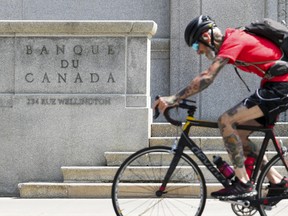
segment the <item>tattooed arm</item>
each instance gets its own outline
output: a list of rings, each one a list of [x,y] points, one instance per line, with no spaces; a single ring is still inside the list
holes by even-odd
[[[154,109],[157,105],[161,112],[163,112],[170,104],[170,106],[176,104],[181,100],[196,94],[208,87],[214,80],[216,76],[219,72],[224,66],[224,65],[228,63],[229,59],[225,59],[220,57],[216,57],[216,58],[206,71],[204,71],[193,79],[189,85],[182,90],[176,94],[168,97],[162,97],[154,103]]]
[[[205,89],[212,83],[219,72],[224,66],[224,65],[228,63],[229,59],[225,59],[220,57],[217,57],[213,62],[208,69],[204,71],[193,79],[189,85],[174,96],[177,101],[181,100],[198,93],[203,90]]]

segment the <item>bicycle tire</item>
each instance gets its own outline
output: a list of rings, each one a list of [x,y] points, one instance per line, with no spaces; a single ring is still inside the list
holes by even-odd
[[[179,162],[166,187],[165,191],[161,197],[157,197],[156,192],[160,187],[173,156],[173,151],[167,147],[158,146],[145,148],[129,156],[122,164],[116,173],[113,181],[112,190],[112,198],[113,206],[117,216],[134,216],[138,215],[161,216],[178,215],[201,216],[206,203],[207,192],[205,179],[197,164],[187,155],[183,153]]]
[[[273,168],[277,170],[282,176],[284,176],[288,177],[288,173],[281,160],[279,156],[276,155],[267,163],[261,172],[257,182],[257,189],[258,195],[257,193],[257,198],[260,199],[267,197],[269,181],[267,177],[267,174],[271,168]],[[284,199],[286,200],[282,200],[275,205],[274,204],[260,205],[259,209],[258,210],[261,216],[282,216],[287,215],[288,207],[288,199]],[[287,155],[285,158],[286,162],[288,160]]]

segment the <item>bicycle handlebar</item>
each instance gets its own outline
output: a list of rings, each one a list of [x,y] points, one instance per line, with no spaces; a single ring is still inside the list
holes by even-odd
[[[196,102],[191,100],[185,99],[183,99],[178,105],[170,106],[166,108],[163,114],[166,120],[173,125],[177,126],[181,126],[182,124],[182,122],[174,119],[172,118],[171,117],[169,112],[171,109],[178,108],[178,107],[184,109],[188,110],[188,114],[192,116],[194,115],[194,111],[195,112],[197,107],[194,105],[186,104],[188,103],[186,102],[195,104]],[[153,118],[156,119],[159,117],[160,113],[158,107],[155,107],[154,114]],[[159,99],[160,97],[161,96],[156,96],[155,101]]]

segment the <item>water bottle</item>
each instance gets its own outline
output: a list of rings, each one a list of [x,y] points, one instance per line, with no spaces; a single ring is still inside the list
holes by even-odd
[[[220,172],[228,179],[229,179],[233,178],[235,174],[233,169],[231,168],[227,162],[223,160],[220,156],[215,156],[214,154],[213,158],[213,162],[217,167]]]
[[[245,161],[244,163],[245,165],[246,171],[249,177],[250,179],[254,168],[254,164],[256,159],[254,157],[250,156],[248,156]]]

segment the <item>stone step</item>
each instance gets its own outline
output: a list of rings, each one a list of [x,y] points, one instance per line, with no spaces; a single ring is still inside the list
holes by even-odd
[[[19,184],[20,197],[23,198],[111,198],[111,189],[112,183],[59,183],[31,182],[29,183],[23,183]],[[210,193],[214,191],[218,190],[223,187],[219,184],[207,183],[207,195],[210,199]],[[128,190],[135,191],[140,186],[136,186],[134,190],[132,185],[127,184]]]
[[[225,150],[223,141],[222,137],[218,137],[214,136],[216,137],[189,137],[194,139],[192,140],[204,151],[221,151]],[[175,137],[151,137],[149,140],[149,145],[152,146],[164,146],[171,147],[175,141]],[[263,141],[263,137],[250,137],[251,141],[259,146],[261,145]],[[277,137],[278,140],[282,140],[283,144],[288,147],[288,137]],[[274,145],[273,147],[272,141],[268,146],[268,150],[275,150]]]
[[[61,167],[64,179],[63,183],[44,182],[36,183],[38,182],[23,183],[19,184],[20,197],[25,198],[111,198],[111,183],[118,168],[127,157],[134,152],[106,152],[105,155],[107,163],[107,166],[87,167]],[[193,139],[203,150],[209,159],[212,161],[213,155],[221,155],[225,161],[229,161],[227,153],[224,149],[222,140],[217,129],[210,129],[198,128],[193,134]],[[152,125],[152,136],[150,139],[150,146],[162,145],[167,146],[171,146],[174,141],[177,129],[169,124],[158,123]],[[207,182],[208,196],[209,198],[211,192],[222,188],[221,184],[215,183],[215,178],[204,166],[200,164],[198,159],[191,152],[185,151],[188,155],[198,163],[200,168],[204,175]],[[288,141],[285,133],[284,132],[279,135],[282,139],[284,144]],[[252,138],[255,143],[261,143],[263,136]],[[274,155],[274,151],[267,151],[268,158]],[[283,132],[285,125],[277,125]],[[169,160],[167,160],[167,165],[169,164]],[[193,131],[197,128],[195,127],[192,131]]]
[[[18,185],[20,193],[20,198],[107,198],[111,197],[111,183],[64,183],[42,182],[31,182],[27,183],[22,183]]]
[[[181,132],[181,128],[177,127],[174,126],[168,123],[153,123],[151,126],[151,137],[172,137],[179,136]],[[196,127],[191,128],[190,135],[193,136],[191,135],[198,137],[211,137],[216,136],[220,137],[219,129],[200,127]],[[288,123],[284,122],[282,123],[277,123],[275,126],[275,132],[276,136],[284,137],[288,136],[287,132],[288,130]],[[258,136],[263,136],[263,133],[254,133]]]
[[[74,166],[76,167],[61,167],[65,183],[74,183],[78,182],[87,183],[95,183],[99,182],[106,183],[111,183],[113,180],[118,167],[85,167],[80,167]],[[202,165],[203,166],[199,166],[207,182],[215,182],[216,180],[214,176],[207,170],[207,168]],[[134,174],[138,172],[141,174],[142,173],[148,173],[149,171],[149,167],[135,167],[137,170],[133,172]],[[167,169],[168,165],[167,167],[160,169],[162,168],[159,168],[159,172],[164,173]],[[188,169],[191,167],[182,167],[182,169]],[[133,174],[131,173],[130,179],[134,178],[133,177]]]
[[[95,183],[99,182],[106,183],[110,183],[112,182],[116,172],[119,167],[117,166],[71,166],[67,167],[61,167],[62,172],[63,174],[64,182],[67,183],[79,182],[88,183]]]
[[[20,193],[21,198],[111,198],[111,184],[118,167],[62,167],[64,179],[64,183],[42,182],[38,182],[22,183],[18,185]],[[201,171],[202,171],[207,185],[208,193],[207,193],[210,198],[210,193],[219,189],[222,187],[219,183],[214,183],[216,182],[214,177],[204,166],[200,166]],[[140,176],[142,172],[148,173],[150,168],[148,167],[141,167],[141,169],[138,167],[134,167],[140,174],[135,176]],[[135,191],[135,189],[131,189],[131,184],[127,183],[127,187],[130,187],[129,191],[130,190]],[[129,179],[133,179],[134,175],[129,176],[125,176]],[[185,169],[190,167],[181,167],[185,173]],[[159,173],[161,169],[168,169],[164,167],[165,168],[159,168]],[[277,169],[281,174],[281,168]],[[137,172],[132,172],[134,174]]]
[[[107,162],[107,166],[120,166],[126,158],[130,156],[134,152],[105,152],[105,157]],[[204,151],[204,152],[210,161],[212,161],[214,155],[219,155],[225,160],[229,163],[230,160],[226,151]],[[189,151],[185,151],[185,153],[191,157],[197,164],[201,164],[201,163],[197,157],[191,152]],[[268,158],[270,158],[276,153],[273,151],[268,151],[266,154]],[[170,160],[166,160],[168,161],[164,164],[169,164],[169,163],[171,159]],[[163,160],[165,161],[165,157]]]
[[[76,167],[61,167],[64,179],[64,183],[111,183],[113,180],[118,167],[80,167],[74,166]],[[135,176],[139,176],[143,173],[147,174],[152,169],[148,167],[140,167],[134,166],[135,169],[131,175],[125,177],[129,178],[127,180],[131,179]],[[216,179],[205,166],[201,165],[199,167],[203,174],[205,178],[206,182],[213,183],[217,182]],[[159,168],[156,169],[157,173],[164,173],[167,171],[168,165],[167,167]],[[184,166],[186,167],[181,167],[183,173],[187,172],[184,170],[186,169],[188,173],[191,168],[192,167]],[[276,169],[279,171],[284,170],[284,166],[283,168]],[[153,168],[153,171],[155,171],[155,168]]]

